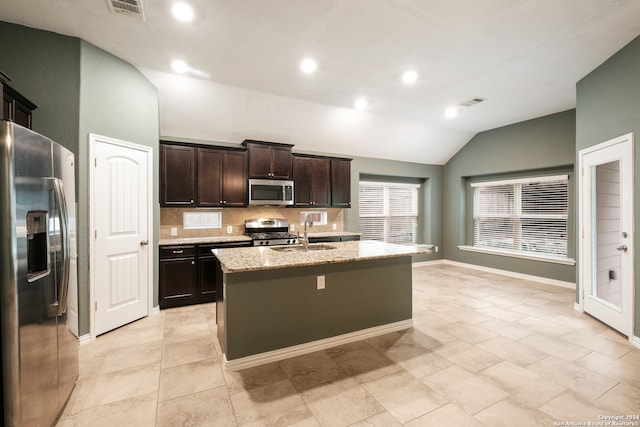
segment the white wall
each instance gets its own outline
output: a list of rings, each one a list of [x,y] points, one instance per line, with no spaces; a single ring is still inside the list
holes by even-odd
[[[174,138],[233,143],[240,143],[245,139],[254,139],[295,144],[295,151],[319,152],[347,156],[357,156],[442,165],[473,136],[472,132],[446,130],[422,123],[350,109],[318,104],[194,78],[144,69],[143,73],[159,90],[161,137]]]

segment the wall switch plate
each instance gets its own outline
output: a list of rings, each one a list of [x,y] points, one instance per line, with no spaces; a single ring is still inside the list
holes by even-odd
[[[435,252],[437,253],[439,249],[438,246],[435,246],[434,249]]]
[[[318,290],[325,289],[325,276],[323,275],[321,276],[317,276],[317,288]]]
[[[337,225],[338,224],[334,223],[332,224],[332,228],[334,231],[337,230]]]
[[[290,230],[291,232],[295,231],[295,224],[290,224]]]
[[[233,229],[231,225],[228,225],[227,228],[227,233],[230,234],[231,234]]]
[[[177,236],[178,232],[177,231],[177,227],[171,227],[171,236]]]

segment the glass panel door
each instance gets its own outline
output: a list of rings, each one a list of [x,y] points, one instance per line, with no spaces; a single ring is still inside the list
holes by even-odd
[[[623,243],[621,224],[620,197],[620,161],[616,160],[592,167],[593,209],[592,223],[595,240],[595,249],[593,253],[593,269],[591,295],[600,299],[620,310],[621,296],[621,268],[622,262],[621,255],[626,247]]]
[[[629,134],[607,141],[579,152],[579,256],[579,271],[578,284],[582,309],[586,312],[627,336],[631,336],[633,331],[634,241],[633,235],[634,201],[633,176],[633,134]]]

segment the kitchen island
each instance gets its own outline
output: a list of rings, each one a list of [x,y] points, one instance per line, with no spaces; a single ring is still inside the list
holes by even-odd
[[[303,251],[299,246],[257,247],[214,250],[221,269],[221,291],[216,306],[218,337],[229,369],[242,369],[398,330],[406,329],[412,326],[412,256],[430,253],[432,248],[427,245],[399,245],[370,241],[352,241],[308,246],[310,251]]]

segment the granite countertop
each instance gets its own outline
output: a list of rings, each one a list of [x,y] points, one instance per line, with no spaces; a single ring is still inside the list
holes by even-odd
[[[242,235],[229,235],[227,236],[182,238],[178,237],[161,239],[159,241],[159,246],[180,245],[207,244],[234,242],[244,242],[252,240],[248,236]],[[314,232],[316,233],[309,232],[308,235],[311,238],[331,237],[336,236],[357,236],[362,233],[357,233],[345,231],[330,231],[328,232]]]
[[[317,246],[332,246],[336,249],[313,251],[279,251],[272,248],[291,248],[291,246],[257,247],[214,249],[213,252],[220,261],[224,273],[234,273],[325,264],[398,257],[425,254],[430,254],[432,250],[432,245],[402,245],[373,241],[350,241],[348,242],[335,242],[309,245],[310,247]]]
[[[179,238],[159,239],[159,246],[178,245],[207,244],[225,243],[232,242],[242,242],[251,241],[251,238],[244,235],[232,235],[228,236],[205,237],[183,238]]]

